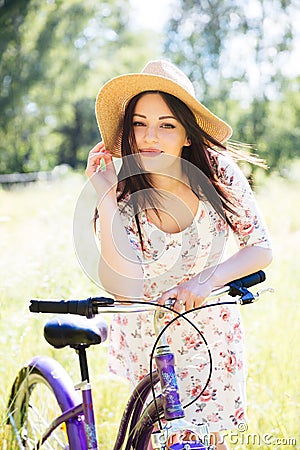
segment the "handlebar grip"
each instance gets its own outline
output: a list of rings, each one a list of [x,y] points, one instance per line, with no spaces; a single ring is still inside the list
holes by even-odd
[[[259,271],[241,278],[236,280],[234,280],[226,284],[230,287],[229,295],[233,296],[240,295],[243,290],[243,289],[248,288],[255,285],[265,281],[266,277],[264,272],[261,270]]]
[[[261,270],[259,271],[254,273],[246,276],[237,280],[236,280],[233,281],[227,284],[230,286],[232,282],[242,287],[246,287],[247,288],[253,286],[262,282],[265,281],[266,277],[265,273]]]
[[[43,313],[66,314],[74,314],[86,316],[91,317],[93,314],[93,310],[92,305],[89,300],[91,299],[77,301],[79,300],[69,300],[67,301],[63,300],[59,301],[51,300],[40,300],[34,299],[30,301],[29,311],[36,313]]]
[[[98,306],[111,304],[115,301],[113,299],[102,297],[96,297],[94,298],[90,298],[83,300],[46,300],[32,299],[30,302],[29,310],[34,313],[43,313],[66,314],[74,314],[78,315],[85,316],[89,318],[93,317],[98,311]]]

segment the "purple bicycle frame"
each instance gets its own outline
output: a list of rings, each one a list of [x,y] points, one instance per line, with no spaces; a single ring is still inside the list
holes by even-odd
[[[92,396],[92,392],[90,383],[83,383],[80,389],[82,393],[83,405],[84,419],[88,450],[98,450],[96,431],[93,404]]]

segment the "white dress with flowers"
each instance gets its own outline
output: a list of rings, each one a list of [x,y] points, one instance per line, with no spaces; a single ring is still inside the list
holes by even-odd
[[[200,397],[186,409],[186,419],[196,424],[206,421],[211,431],[218,431],[233,428],[245,420],[245,385],[246,367],[242,327],[239,307],[235,305],[217,305],[188,315],[202,333],[202,336],[190,325],[183,320],[177,321],[168,329],[168,340],[174,353],[181,397],[184,404],[197,397],[205,385],[209,371],[209,360],[204,338],[208,343],[212,358],[212,373],[210,382]],[[199,201],[199,206],[193,222],[188,228],[178,233],[167,233],[162,231],[149,221],[143,211],[139,215],[140,225],[146,248],[142,254],[137,228],[131,206],[126,199],[119,203],[120,213],[130,241],[142,263],[145,278],[144,289],[145,299],[150,300],[158,298],[160,294],[174,286],[200,273],[204,269],[218,264],[224,256],[224,250],[230,227],[214,210],[208,202]],[[153,312],[115,315],[111,325],[110,336],[109,369],[114,373],[129,379],[134,385],[149,372],[149,358],[155,338],[153,327]],[[254,245],[267,248],[270,246],[267,230],[258,209],[249,184],[238,167],[229,157],[215,156],[216,169],[222,182],[230,187],[231,192],[239,202],[239,216],[227,213],[239,248]],[[224,296],[217,301],[232,301],[232,297]]]

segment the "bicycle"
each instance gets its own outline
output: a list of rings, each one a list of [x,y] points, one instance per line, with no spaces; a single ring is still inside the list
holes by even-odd
[[[30,311],[36,313],[41,312],[45,313],[72,314],[68,317],[62,316],[51,318],[44,327],[44,336],[48,343],[56,348],[71,347],[78,353],[81,377],[81,382],[74,387],[71,379],[63,367],[55,360],[46,356],[38,356],[31,359],[19,372],[12,386],[8,406],[8,424],[19,450],[57,449],[74,450],[98,450],[92,394],[86,351],[88,347],[105,341],[108,333],[107,324],[99,313],[141,312],[155,309],[154,316],[154,325],[156,337],[151,356],[149,374],[136,386],[129,399],[121,420],[113,450],[146,450],[150,441],[154,450],[178,450],[185,449],[211,450],[215,447],[209,445],[209,431],[205,423],[197,427],[184,420],[184,407],[181,402],[176,378],[174,357],[166,340],[165,333],[168,326],[179,317],[189,321],[187,317],[188,312],[176,313],[171,321],[166,326],[164,321],[165,313],[172,311],[173,299],[163,306],[148,302],[134,302],[125,305],[105,297],[96,297],[83,300],[44,300],[34,299],[30,301]],[[245,305],[254,302],[262,292],[271,288],[263,289],[254,294],[247,289],[266,280],[263,270],[249,276],[236,280],[212,292],[209,301],[227,294],[233,297],[232,301],[210,303],[195,309],[234,303]],[[160,384],[161,394],[157,397],[153,388]],[[153,400],[145,406],[145,402],[152,391]],[[152,371],[152,361],[154,357],[157,369]],[[209,381],[207,380],[203,392]]]

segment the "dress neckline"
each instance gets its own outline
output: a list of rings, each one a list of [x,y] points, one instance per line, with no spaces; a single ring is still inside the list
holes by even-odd
[[[178,236],[187,231],[193,226],[195,222],[199,217],[201,207],[201,203],[199,199],[197,209],[192,221],[189,225],[182,230],[175,232],[170,232],[163,230],[151,221],[148,217],[145,210],[143,212],[144,219],[147,224],[155,228],[162,233],[173,236]]]

